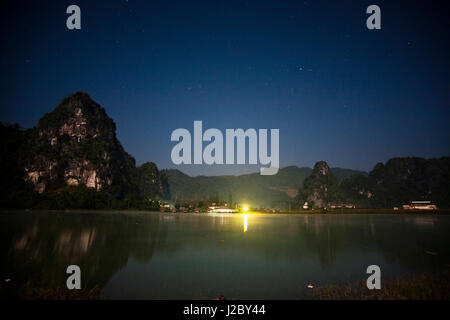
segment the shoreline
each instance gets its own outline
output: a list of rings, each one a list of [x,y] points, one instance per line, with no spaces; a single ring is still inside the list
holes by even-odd
[[[214,215],[242,215],[246,214],[277,215],[281,215],[285,214],[290,215],[302,215],[319,214],[324,215],[328,214],[332,215],[347,214],[345,215],[358,214],[365,214],[369,215],[380,214],[409,215],[450,215],[450,209],[426,210],[404,210],[382,209],[331,209],[327,210],[319,209],[308,210],[286,211],[273,212],[257,211],[226,213],[193,212],[183,212],[179,211],[175,212],[167,211],[128,209],[125,210],[121,209],[5,209],[0,209],[0,213],[9,212],[28,212],[32,213],[47,212],[61,213],[64,212],[71,213],[69,212],[80,213],[153,213],[178,214]]]

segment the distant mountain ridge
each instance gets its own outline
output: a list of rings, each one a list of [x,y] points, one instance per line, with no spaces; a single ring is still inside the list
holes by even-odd
[[[193,202],[205,200],[225,202],[246,203],[253,206],[262,207],[275,207],[285,209],[299,209],[306,201],[310,207],[317,208],[327,207],[333,204],[345,203],[354,205],[358,208],[385,208],[400,207],[415,200],[425,200],[430,201],[442,208],[450,208],[450,157],[427,159],[416,157],[407,157],[403,158],[392,158],[385,163],[378,163],[370,173],[355,170],[339,168],[330,168],[325,161],[318,161],[313,168],[291,166],[280,169],[277,175],[269,176],[262,176],[257,173],[234,176],[203,176],[191,177],[178,170],[163,170],[164,174],[168,178],[173,202]]]
[[[218,196],[223,200],[227,200],[231,192],[233,201],[242,203],[244,202],[252,205],[271,206],[277,206],[284,203],[295,201],[299,189],[302,185],[304,180],[312,173],[313,169],[306,167],[289,166],[279,170],[276,175],[268,176],[264,176],[257,173],[238,175],[240,176],[200,176],[192,177],[176,169],[170,169],[162,170],[162,173],[167,177],[173,201],[179,202],[197,200],[207,200]],[[356,170],[339,168],[332,168],[333,172],[340,182],[354,174],[368,175],[366,172]]]

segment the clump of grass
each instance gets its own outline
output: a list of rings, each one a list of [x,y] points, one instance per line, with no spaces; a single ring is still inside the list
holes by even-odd
[[[92,288],[88,288],[77,290],[70,290],[65,287],[45,288],[35,287],[27,285],[21,288],[5,288],[4,286],[0,287],[0,295],[1,299],[5,299],[24,300],[96,300],[100,299],[100,288],[96,286]]]
[[[17,299],[28,300],[98,300],[100,297],[100,290],[97,286],[89,289],[69,290],[63,287],[51,288],[28,288],[21,290],[18,294]]]
[[[313,289],[312,296],[315,299],[330,300],[450,300],[450,271],[431,274],[423,274],[418,276],[405,278],[398,278],[385,282],[381,282],[381,290],[368,290],[365,281],[360,283],[343,285],[329,285]]]

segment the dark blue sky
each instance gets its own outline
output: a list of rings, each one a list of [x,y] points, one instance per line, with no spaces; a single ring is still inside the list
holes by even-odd
[[[280,165],[312,166],[317,160],[325,160],[332,166],[369,170],[378,162],[401,156],[440,157],[450,155],[450,120],[449,5],[436,1],[135,1],[3,1],[0,18],[0,30],[2,42],[1,61],[0,121],[16,122],[25,128],[34,126],[43,114],[50,111],[67,95],[79,90],[88,92],[116,122],[118,139],[137,162],[154,161],[161,168],[176,167],[170,161],[170,152],[174,144],[170,140],[171,131],[181,127],[193,131],[193,120],[202,120],[204,128],[273,128],[280,128]],[[191,166],[178,168],[193,175],[249,172],[258,168],[245,166]],[[69,31],[66,27],[66,9],[72,3],[81,7],[82,31]],[[371,4],[379,4],[382,16],[382,29],[371,31],[366,28],[366,7]]]

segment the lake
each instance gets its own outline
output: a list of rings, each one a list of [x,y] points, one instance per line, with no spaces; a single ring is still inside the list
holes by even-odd
[[[229,299],[306,299],[309,293],[308,284],[315,286],[358,282],[367,279],[366,268],[373,264],[380,265],[382,281],[398,277],[442,270],[450,266],[450,215],[389,214],[192,214],[144,212],[21,212],[0,212],[1,241],[0,245],[2,281],[9,279],[12,286],[29,285],[42,288],[65,287],[67,266],[75,264],[80,266],[82,287],[100,286],[102,299],[214,299],[221,295]]]

